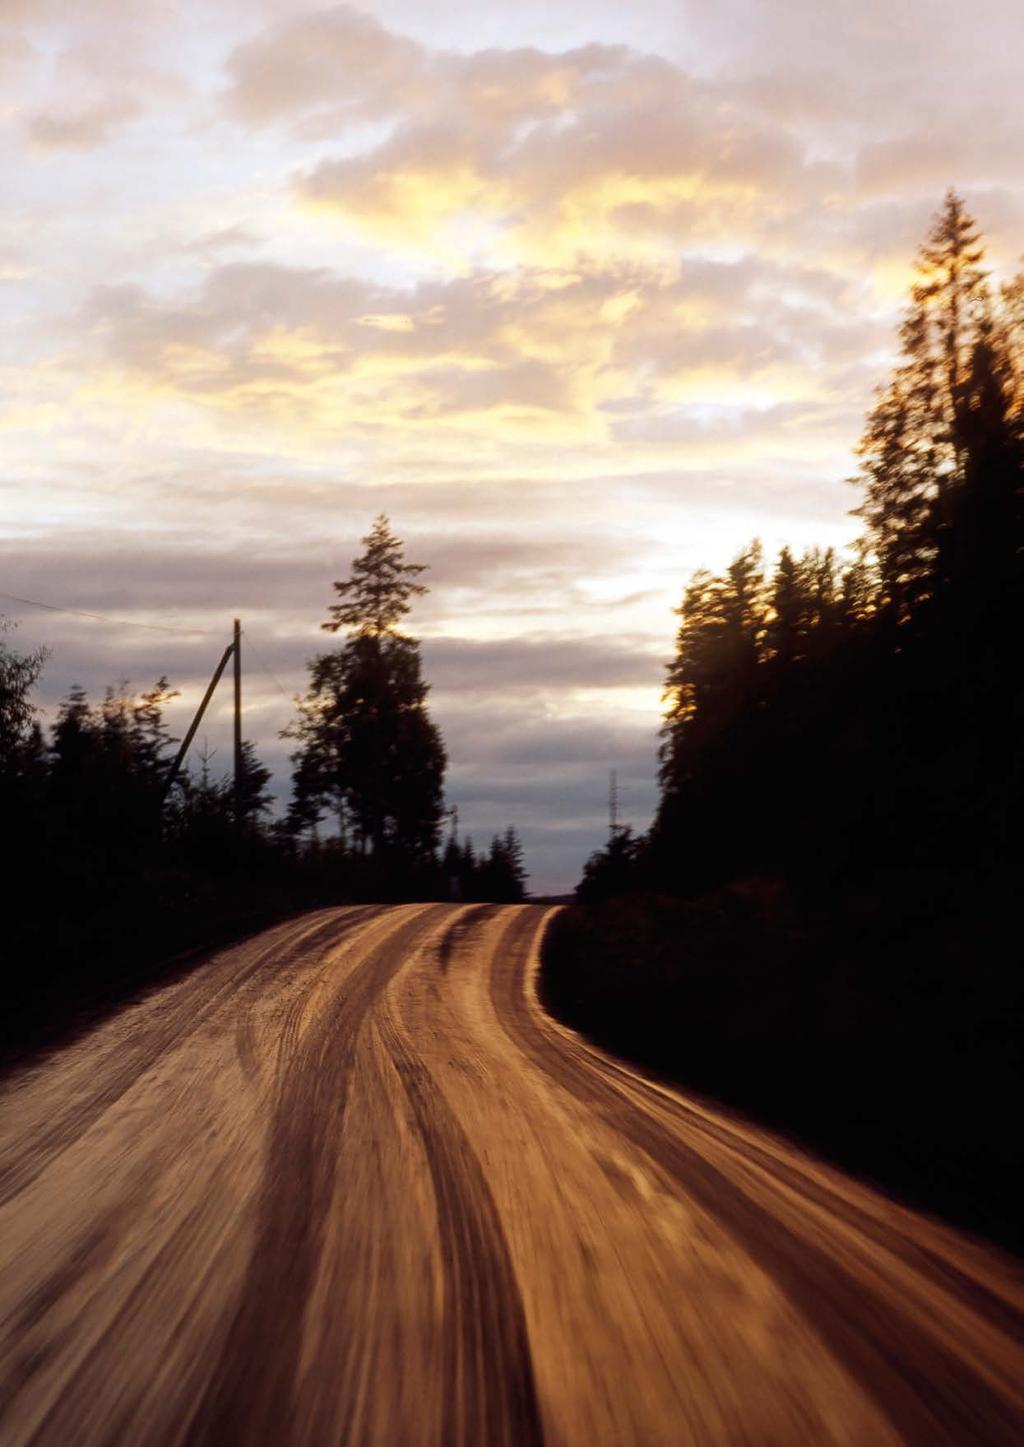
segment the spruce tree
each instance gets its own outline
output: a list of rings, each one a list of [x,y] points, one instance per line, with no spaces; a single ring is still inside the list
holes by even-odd
[[[9,649],[0,635],[0,779],[11,778],[19,773],[23,760],[23,749],[32,732],[36,711],[30,697],[46,657],[43,651],[26,654]],[[10,626],[4,618],[0,617],[0,634]]]
[[[905,623],[922,603],[933,597],[942,572],[956,494],[963,481],[964,457],[963,419],[973,349],[988,301],[983,244],[961,198],[951,189],[917,258],[918,277],[900,333],[902,357],[888,385],[879,394],[860,445],[861,469],[856,481],[865,487],[865,500],[857,512],[866,522],[879,567],[884,603],[897,624]]]
[[[398,630],[411,608],[411,600],[427,591],[417,580],[425,566],[404,562],[403,543],[392,533],[386,516],[380,515],[363,541],[364,551],[353,563],[350,577],[333,585],[338,598],[323,629],[334,632],[344,629],[348,637],[342,648],[315,657],[310,664],[311,687],[300,707],[300,718],[289,734],[299,739],[293,817],[311,825],[328,809],[345,811],[359,852],[391,857],[406,864],[423,864],[435,857],[441,828],[446,757],[440,734],[429,717],[418,643]]]
[[[272,776],[270,771],[261,763],[252,740],[244,739],[241,748],[241,774],[238,791],[238,802],[242,823],[248,827],[256,826],[271,808],[272,797],[267,788]],[[233,812],[235,795],[232,781],[231,798]]]
[[[788,668],[802,653],[802,640],[805,629],[805,609],[800,568],[788,547],[784,547],[780,553],[771,585],[771,608],[772,616],[767,628],[767,639],[771,655],[779,672]]]

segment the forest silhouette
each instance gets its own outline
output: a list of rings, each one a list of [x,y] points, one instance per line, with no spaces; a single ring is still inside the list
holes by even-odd
[[[683,594],[675,655],[667,672],[658,813],[646,837],[618,829],[587,865],[577,895],[586,907],[558,920],[549,940],[546,987],[553,1008],[607,1044],[792,1129],[925,1201],[1020,1242],[1013,1174],[1021,1165],[1017,1112],[1022,1001],[1018,943],[1024,705],[1020,665],[1024,577],[1024,275],[994,292],[984,269],[982,240],[960,197],[951,190],[922,247],[893,376],[879,391],[859,448],[861,543],[850,561],[816,548],[798,557],[785,548],[770,568],[755,541],[720,576],[698,571]]]
[[[141,694],[113,685],[97,705],[76,685],[61,704],[52,727],[44,732],[32,697],[46,654],[20,652],[0,634],[0,807],[10,848],[5,873],[2,1049],[14,1055],[56,1038],[77,1019],[166,974],[181,952],[250,930],[297,910],[346,901],[423,899],[514,902],[523,898],[526,875],[521,844],[513,828],[496,833],[484,853],[457,837],[443,794],[446,755],[439,731],[430,719],[417,642],[398,627],[425,586],[414,581],[424,568],[404,562],[403,547],[383,515],[376,519],[348,578],[334,584],[338,599],[323,627],[345,639],[310,662],[310,686],[286,735],[294,740],[292,796],[285,818],[273,820],[269,775],[250,740],[242,740],[239,778],[215,778],[202,751],[198,766],[171,779],[174,746],[163,717],[173,693],[166,677]]]

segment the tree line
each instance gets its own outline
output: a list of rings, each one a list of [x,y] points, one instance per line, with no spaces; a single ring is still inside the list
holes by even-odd
[[[723,573],[695,573],[683,593],[675,651],[667,670],[659,807],[645,836],[619,829],[589,861],[577,891],[582,905],[559,915],[546,936],[542,991],[553,1013],[617,1052],[781,1128],[900,1195],[1023,1248],[1017,1186],[1024,1165],[1018,1121],[1024,988],[1013,944],[1018,934],[1024,792],[1024,691],[1020,685],[1024,589],[1024,276],[996,290],[985,272],[982,240],[960,197],[949,194],[926,239],[900,335],[899,360],[866,419],[856,478],[862,542],[848,557],[815,548],[766,561],[757,542],[745,547]]]
[[[696,892],[745,875],[832,879],[937,864],[983,870],[1021,856],[1023,702],[1020,662],[1024,579],[1024,274],[995,291],[983,266],[984,244],[960,197],[951,191],[918,256],[916,281],[900,332],[900,359],[867,418],[856,478],[863,535],[850,558],[814,547],[797,557],[786,547],[770,566],[756,541],[743,549],[722,575],[699,570],[684,591],[674,657],[667,671],[660,806],[646,838],[620,832],[588,863],[580,893],[592,899],[644,886],[674,893]]]
[[[309,662],[309,686],[285,735],[294,743],[291,799],[283,818],[274,818],[269,772],[249,740],[243,741],[240,779],[217,777],[208,754],[170,781],[175,743],[165,721],[166,706],[176,695],[165,677],[142,693],[121,682],[95,702],[76,684],[45,729],[34,697],[47,654],[18,650],[0,619],[0,813],[10,848],[5,871],[3,992],[10,1035],[32,1028],[22,1016],[60,1010],[60,996],[88,1001],[127,982],[183,948],[297,908],[345,900],[418,898],[513,902],[523,899],[527,875],[520,841],[514,828],[498,832],[482,853],[444,824],[456,816],[445,807],[446,752],[440,732],[430,716],[418,642],[400,629],[416,597],[423,595],[422,566],[405,562],[403,545],[383,515],[375,520],[347,579],[338,581],[325,629],[344,638]]]

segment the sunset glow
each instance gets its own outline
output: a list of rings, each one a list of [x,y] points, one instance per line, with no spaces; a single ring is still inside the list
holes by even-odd
[[[235,615],[253,640],[246,671],[247,730],[285,791],[288,745],[278,741],[331,598],[373,516],[385,510],[432,589],[412,618],[451,762],[447,791],[471,835],[513,824],[523,832],[533,889],[567,889],[603,833],[608,769],[618,769],[624,817],[643,828],[653,807],[660,692],[682,586],[696,566],[720,567],[755,534],[766,547],[847,546],[856,535],[853,451],[873,388],[885,375],[917,245],[948,184],[957,184],[986,233],[995,270],[1013,268],[1024,245],[1024,124],[1017,67],[1024,16],[1014,0],[912,0],[897,11],[877,0],[840,11],[805,0],[640,0],[632,6],[533,0],[476,7],[375,0],[320,9],[294,0],[153,6],[145,0],[12,0],[0,16],[0,140],[6,199],[0,230],[0,589],[11,595],[180,632],[121,629],[0,599],[24,643],[50,646],[44,694],[49,709],[74,680],[94,691],[124,676],[143,686],[165,672],[182,692],[168,716],[177,731],[200,695]],[[209,732],[227,767],[226,719],[216,717]]]

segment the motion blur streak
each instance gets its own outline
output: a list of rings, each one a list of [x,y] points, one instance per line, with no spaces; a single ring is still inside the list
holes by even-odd
[[[533,993],[538,945],[549,912],[540,906],[421,906],[321,910],[232,948],[9,1083],[0,1120],[0,1441],[7,1447],[366,1443],[428,1447],[756,1444],[760,1447],[1015,1444],[1024,1439],[1024,1280],[1018,1264],[886,1200],[771,1136],[644,1079],[547,1019]]]

